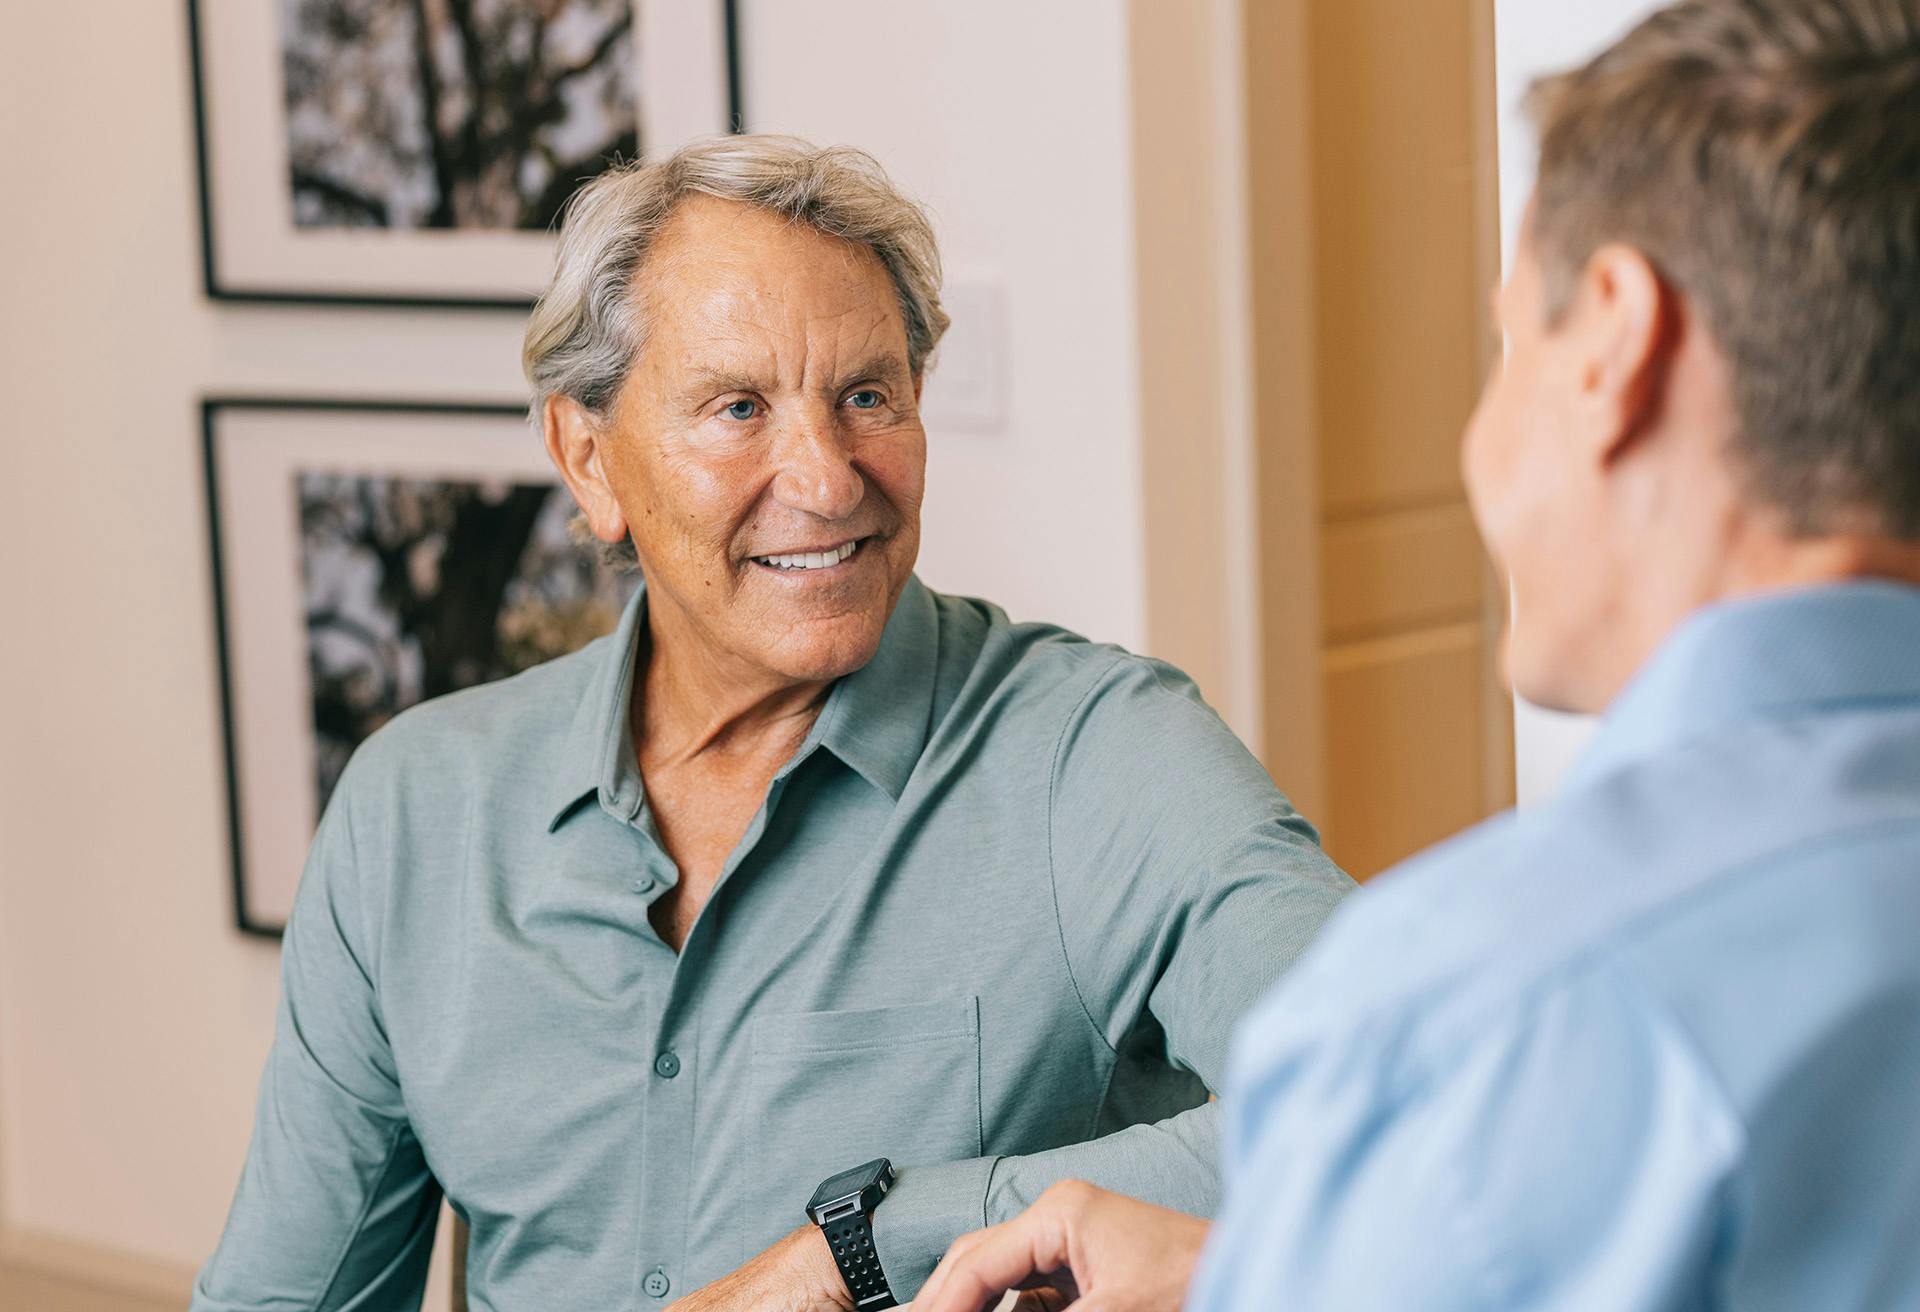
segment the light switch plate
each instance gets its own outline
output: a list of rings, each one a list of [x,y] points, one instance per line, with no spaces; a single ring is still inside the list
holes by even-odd
[[[1008,425],[1008,363],[1009,316],[1008,295],[1004,280],[990,275],[958,274],[948,279],[941,298],[952,322],[938,350],[925,385],[922,412],[929,430],[999,433]]]

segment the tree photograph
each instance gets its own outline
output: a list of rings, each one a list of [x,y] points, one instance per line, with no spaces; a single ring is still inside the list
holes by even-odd
[[[388,720],[422,700],[514,674],[569,652],[612,630],[638,580],[572,539],[573,500],[554,483],[472,482],[366,477],[335,472],[302,472],[296,478],[319,815],[354,748]]]
[[[642,149],[632,0],[278,0],[290,185],[295,223],[302,228],[547,229],[579,184]]]

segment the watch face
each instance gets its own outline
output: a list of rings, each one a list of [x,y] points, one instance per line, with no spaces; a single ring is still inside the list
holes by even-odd
[[[877,1184],[890,1172],[890,1163],[885,1159],[878,1159],[831,1177],[818,1187],[808,1205],[809,1210],[823,1208],[837,1200],[856,1195]]]

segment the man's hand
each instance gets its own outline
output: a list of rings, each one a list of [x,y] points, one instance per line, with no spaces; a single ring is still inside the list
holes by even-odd
[[[914,1312],[981,1312],[994,1307],[1008,1290],[1050,1287],[1059,1298],[1028,1300],[1022,1305],[1051,1306],[1070,1301],[1086,1312],[1178,1312],[1209,1228],[1201,1219],[1127,1198],[1074,1180],[1050,1187],[1025,1213],[1011,1221],[958,1239],[913,1302]]]
[[[810,1224],[784,1238],[730,1274],[707,1285],[670,1305],[668,1312],[849,1312],[853,1305],[823,1233]]]

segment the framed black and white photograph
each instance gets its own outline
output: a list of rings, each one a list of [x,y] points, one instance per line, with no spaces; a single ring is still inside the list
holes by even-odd
[[[525,307],[551,275],[554,219],[577,186],[619,161],[662,156],[691,140],[740,129],[733,0],[188,0],[198,129],[205,285],[213,298],[270,302]]]
[[[204,441],[224,720],[236,920],[244,931],[274,935],[283,927],[317,820],[352,750],[386,721],[421,700],[510,675],[571,651],[612,630],[639,577],[606,562],[596,544],[581,545],[569,529],[576,508],[518,407],[215,399],[203,405]]]

